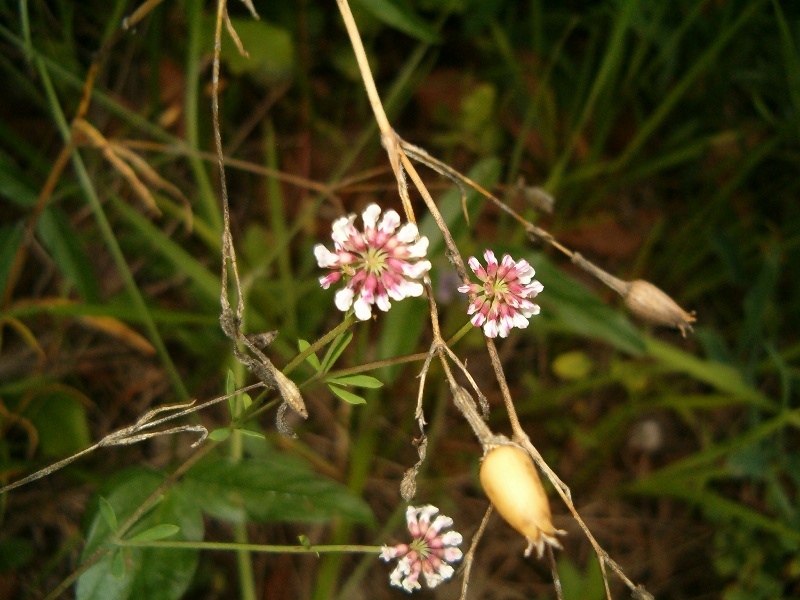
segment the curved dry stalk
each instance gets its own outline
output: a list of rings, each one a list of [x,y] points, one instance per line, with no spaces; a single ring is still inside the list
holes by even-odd
[[[221,283],[220,302],[221,309],[220,322],[223,332],[232,342],[232,350],[237,360],[259,379],[264,385],[278,390],[285,405],[303,418],[308,418],[308,413],[298,387],[277,369],[270,360],[261,350],[264,346],[257,341],[260,337],[247,336],[241,329],[244,317],[244,296],[238,270],[235,250],[230,227],[230,212],[219,117],[219,83],[222,22],[230,23],[227,17],[226,0],[218,0],[216,16],[212,68],[212,117],[215,147],[220,180],[223,215]],[[284,421],[285,409],[279,411],[277,417],[277,428],[284,434],[293,435]],[[228,284],[232,277],[236,296],[236,309],[232,309],[228,292]],[[245,352],[239,348],[240,343],[249,351]]]
[[[486,511],[479,527],[472,539],[470,548],[463,558],[463,576],[461,593],[459,599],[466,600],[467,596],[469,580],[476,550],[479,542],[482,537],[493,511],[493,506],[490,504]]]
[[[69,465],[84,456],[91,453],[99,448],[122,445],[130,445],[150,438],[177,433],[188,432],[200,433],[200,437],[192,444],[193,448],[198,446],[208,435],[207,429],[201,425],[185,425],[159,431],[142,433],[147,430],[172,420],[204,409],[242,393],[265,386],[260,382],[225,395],[217,397],[197,405],[195,401],[158,407],[147,412],[132,425],[108,434],[96,443],[68,457],[50,465],[20,480],[0,488],[0,494],[4,493],[42,478]],[[173,411],[177,411],[165,417],[154,419],[159,414]]]
[[[562,500],[579,525],[595,551],[601,563],[610,567],[630,590],[634,591],[637,587],[624,573],[622,569],[599,544],[581,517],[573,503],[570,490],[555,474],[545,461],[526,435],[523,439],[515,439],[533,458],[537,465],[551,481]],[[607,592],[610,598],[605,570],[602,569]]]
[[[559,600],[563,600],[563,590],[557,568],[557,565],[554,554],[553,549],[550,545],[547,545],[546,550],[553,580],[553,584],[557,599]],[[606,584],[607,587],[607,581],[603,580]]]

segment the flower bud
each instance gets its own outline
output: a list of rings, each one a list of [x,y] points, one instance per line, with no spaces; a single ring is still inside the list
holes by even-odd
[[[692,332],[691,323],[696,321],[694,314],[685,312],[671,297],[654,285],[644,280],[636,280],[629,283],[626,291],[623,295],[625,304],[631,312],[640,318],[657,325],[679,328],[685,338],[687,329]]]
[[[504,444],[492,448],[485,456],[480,468],[480,481],[486,494],[496,509],[507,522],[527,539],[528,544],[524,555],[529,556],[534,546],[540,559],[547,544],[557,548],[562,548],[555,536],[566,532],[554,528],[551,519],[550,505],[536,468],[528,453],[516,445]]]

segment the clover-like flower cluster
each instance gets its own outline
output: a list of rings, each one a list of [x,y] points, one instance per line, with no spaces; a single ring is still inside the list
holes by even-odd
[[[485,250],[484,255],[487,265],[485,269],[476,258],[471,256],[467,263],[483,284],[470,283],[459,287],[459,292],[476,295],[470,303],[468,310],[472,324],[478,327],[483,326],[484,335],[491,338],[507,337],[512,327],[527,328],[531,316],[539,314],[541,308],[530,300],[538,295],[543,289],[542,283],[532,279],[536,272],[525,259],[515,261],[507,253],[499,264],[493,251]]]
[[[318,281],[325,290],[341,279],[346,285],[335,294],[335,303],[338,309],[346,313],[353,306],[357,319],[366,320],[371,318],[373,304],[385,313],[391,306],[390,299],[398,301],[408,297],[422,296],[424,289],[419,280],[431,269],[431,262],[422,259],[427,255],[428,239],[424,236],[417,239],[419,229],[412,223],[407,223],[397,231],[400,224],[400,216],[393,210],[386,211],[380,221],[381,209],[377,204],[371,204],[361,213],[365,231],[360,231],[354,226],[355,214],[340,218],[333,223],[334,252],[321,244],[315,245],[314,254],[320,267],[335,270]]]
[[[453,525],[453,520],[449,517],[441,515],[430,521],[440,511],[436,506],[429,505],[419,508],[408,506],[406,513],[407,525],[413,539],[410,544],[401,543],[394,546],[384,546],[380,558],[387,562],[398,557],[398,564],[390,576],[390,584],[410,592],[421,588],[419,581],[420,575],[424,576],[427,586],[432,589],[453,576],[454,570],[450,563],[458,562],[464,556],[458,547],[462,541],[462,535],[456,531],[442,532]]]

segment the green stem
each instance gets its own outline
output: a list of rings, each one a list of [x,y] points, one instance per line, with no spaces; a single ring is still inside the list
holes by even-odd
[[[352,460],[349,473],[347,487],[355,495],[360,496],[363,491],[380,436],[377,428],[373,426],[375,414],[378,406],[378,402],[369,402],[359,410],[360,424],[359,430],[353,437],[354,442],[350,452]],[[319,569],[312,596],[313,600],[328,600],[333,598],[338,586],[342,561],[342,557],[337,555],[327,556],[323,561]],[[339,522],[334,528],[330,539],[335,543],[341,543],[348,539],[353,527],[352,523],[346,522]]]
[[[236,562],[239,579],[240,595],[243,600],[255,600],[257,595],[252,559],[248,535],[247,522],[233,524],[233,535],[235,542]],[[234,428],[230,439],[229,454],[233,462],[240,463],[244,455],[243,442],[243,436],[238,429]],[[242,395],[238,395],[233,399],[232,422],[236,423],[245,410]],[[234,370],[234,382],[242,382],[246,375],[245,368],[239,361],[235,361]],[[243,321],[247,318],[244,314]],[[246,327],[246,322],[242,325]]]
[[[203,3],[199,0],[186,0],[186,7],[188,38],[187,45],[186,80],[186,96],[184,108],[185,114],[186,140],[189,148],[195,152],[189,154],[189,163],[199,190],[200,207],[205,218],[219,239],[222,231],[222,219],[213,187],[203,161],[197,154],[200,150],[199,119],[199,91],[201,84],[200,72],[202,31]]]
[[[281,184],[276,178],[267,178],[268,211],[270,218],[270,228],[276,249],[282,250],[278,256],[278,270],[283,291],[283,302],[285,321],[285,328],[283,332],[289,336],[297,336],[298,332],[297,323],[297,299],[289,252],[287,250],[292,238],[288,236],[285,208],[286,204],[281,189]],[[265,125],[266,166],[276,172],[279,168],[279,163],[273,123],[271,119],[267,119]]]
[[[282,371],[286,376],[290,373],[309,356],[323,347],[332,340],[345,331],[356,321],[355,316],[351,314],[346,317],[343,321],[333,329],[313,343],[305,350],[300,353],[286,365]]]

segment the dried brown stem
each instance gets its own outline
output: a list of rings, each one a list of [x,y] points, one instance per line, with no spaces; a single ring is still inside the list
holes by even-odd
[[[469,579],[477,547],[479,542],[482,537],[493,511],[491,503],[486,511],[479,527],[472,539],[470,548],[463,558],[463,575],[462,588],[460,596],[460,600],[466,600],[468,589]]]

